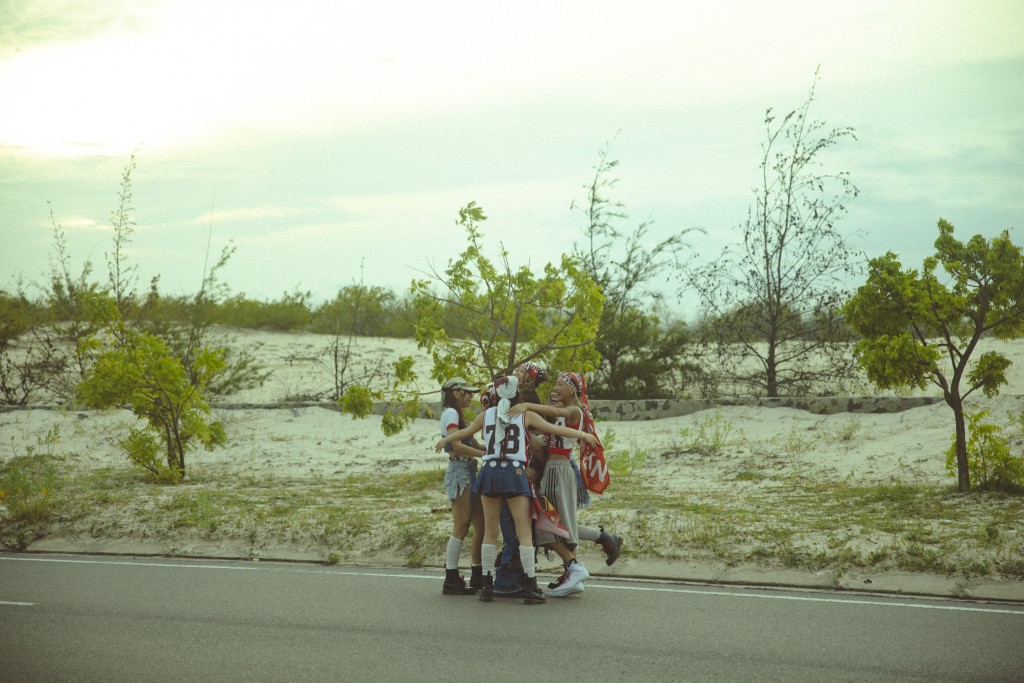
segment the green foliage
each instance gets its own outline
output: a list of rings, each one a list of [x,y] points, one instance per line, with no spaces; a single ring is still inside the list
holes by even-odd
[[[502,267],[497,267],[483,254],[483,236],[479,225],[486,219],[482,208],[472,202],[460,210],[458,223],[468,234],[468,247],[441,273],[434,273],[434,278],[412,282],[413,303],[417,316],[415,336],[418,347],[427,351],[433,360],[430,392],[447,378],[457,376],[486,381],[507,374],[521,362],[543,358],[553,368],[572,368],[586,373],[600,361],[593,346],[598,329],[603,298],[597,287],[574,258],[564,255],[559,265],[546,264],[540,277],[527,266],[513,269],[504,250],[500,252]],[[395,362],[392,384],[384,391],[370,393],[371,398],[389,403],[381,425],[387,435],[399,432],[425,410],[411,356]],[[351,393],[352,406],[365,411],[365,393]],[[434,291],[439,285],[443,293]]]
[[[296,290],[290,293],[285,293],[280,300],[266,302],[247,299],[243,293],[227,298],[221,302],[214,302],[211,312],[211,319],[217,324],[238,328],[265,329],[281,331],[301,331],[307,329],[312,319],[312,313],[309,305],[312,293]]]
[[[179,481],[185,474],[185,453],[199,445],[209,450],[227,441],[222,423],[210,420],[211,411],[201,391],[224,369],[223,352],[204,348],[193,357],[189,370],[162,338],[125,325],[118,315],[113,300],[104,299],[98,305],[106,304],[110,316],[105,341],[94,339],[82,349],[92,357],[92,364],[78,387],[79,397],[85,407],[104,409],[115,406],[126,406],[139,418],[147,422],[143,428],[132,431],[121,443],[131,461],[141,466],[159,481]]]
[[[441,273],[435,273],[433,279],[415,281],[412,286],[417,317],[415,336],[418,346],[430,353],[433,363],[431,378],[439,383],[451,376],[492,379],[508,373],[521,362],[543,358],[551,368],[570,368],[584,373],[592,370],[600,359],[594,347],[604,298],[597,286],[573,257],[563,255],[559,265],[545,264],[542,275],[535,275],[528,265],[513,269],[503,248],[500,252],[500,268],[485,256],[481,224],[486,218],[482,208],[472,202],[459,211],[458,224],[466,231],[469,246]],[[439,284],[442,293],[434,291]]]
[[[55,466],[49,462],[39,467],[28,458],[18,458],[4,466],[0,478],[0,500],[6,509],[6,518],[12,521],[29,522],[39,522],[48,520],[57,504],[56,493],[60,480]]]
[[[679,435],[683,440],[686,448],[707,455],[717,455],[727,443],[734,430],[734,426],[718,409],[709,414],[705,414],[701,419],[695,433],[689,428],[682,428]]]
[[[684,281],[697,296],[711,322],[699,327],[702,354],[710,360],[714,370],[733,390],[771,397],[833,391],[835,385],[853,379],[856,366],[842,343],[850,337],[839,310],[847,295],[845,282],[860,269],[855,251],[838,224],[858,192],[846,172],[826,173],[821,170],[821,155],[847,139],[856,139],[852,128],[826,128],[826,123],[809,117],[818,74],[803,104],[778,121],[770,108],[765,115],[766,140],[762,147],[759,182],[739,240],[705,265],[683,269]]]
[[[988,241],[979,234],[962,243],[953,238],[953,226],[940,218],[934,256],[926,259],[920,272],[903,268],[896,255],[890,252],[870,261],[868,279],[843,309],[849,323],[864,337],[855,346],[855,357],[872,382],[883,388],[924,387],[930,382],[940,389],[955,418],[958,485],[964,492],[970,488],[970,481],[963,402],[965,398],[979,389],[987,396],[995,396],[1006,381],[1006,370],[1011,362],[1000,354],[990,351],[971,361],[982,335],[991,334],[1000,338],[1013,338],[1024,332],[1024,258],[1020,248],[1011,243],[1007,230]],[[946,276],[941,282],[938,271],[940,265]]]
[[[638,470],[642,469],[647,460],[647,452],[638,448],[635,439],[632,444],[632,449],[615,450],[609,450],[606,440],[604,449],[609,471],[616,481],[629,478]]]
[[[1004,435],[1002,427],[995,424],[983,422],[989,415],[988,409],[966,415],[968,428],[967,453],[968,469],[972,486],[987,490],[1021,491],[1024,487],[1024,457],[1011,455],[1009,441]],[[946,469],[953,476],[957,476],[957,442],[954,434],[953,443],[947,452]]]
[[[340,290],[334,299],[318,307],[313,314],[311,330],[315,332],[340,335],[393,337],[413,337],[415,316],[411,300],[405,299],[399,300],[393,292],[385,288],[358,283],[346,286]]]

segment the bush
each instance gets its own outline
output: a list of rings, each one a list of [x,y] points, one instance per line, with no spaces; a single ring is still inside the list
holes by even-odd
[[[990,415],[987,409],[966,416],[968,425],[967,454],[968,468],[971,485],[984,489],[993,490],[1018,491],[1024,489],[1024,458],[1010,454],[1009,441],[1002,433],[1002,427],[982,421]],[[954,441],[947,453],[946,470],[957,477],[956,440],[954,435]]]
[[[32,468],[10,465],[0,478],[0,499],[6,507],[8,518],[13,521],[30,522],[46,521],[50,516],[56,501],[54,494],[57,488],[59,480],[55,466],[47,463],[40,472],[32,472]]]

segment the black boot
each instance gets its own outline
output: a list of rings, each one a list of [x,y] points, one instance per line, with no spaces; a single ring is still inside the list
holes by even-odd
[[[526,578],[526,584],[524,590],[525,594],[524,601],[524,605],[534,605],[547,603],[543,592],[538,588],[536,576]]]
[[[443,595],[470,595],[475,592],[466,586],[464,578],[460,576],[457,569],[446,569],[446,575],[442,592]]]
[[[621,536],[610,534],[604,530],[603,526],[599,526],[600,531],[600,535],[597,542],[602,548],[606,555],[606,565],[610,566],[616,561],[619,556],[623,542],[623,538]]]
[[[483,577],[482,566],[478,565],[471,565],[471,577],[469,586],[472,590],[477,591],[481,590],[483,586]]]
[[[489,573],[482,577],[482,588],[479,595],[479,600],[485,602],[493,602],[494,598],[493,591],[493,575]]]

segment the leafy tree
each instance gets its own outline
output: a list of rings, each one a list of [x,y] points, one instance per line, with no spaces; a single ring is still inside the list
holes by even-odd
[[[130,460],[147,470],[158,481],[172,483],[180,481],[186,472],[185,453],[199,445],[210,451],[227,440],[221,422],[210,420],[211,410],[202,392],[224,367],[222,352],[204,347],[196,353],[187,368],[162,338],[125,324],[114,299],[97,295],[89,302],[97,313],[96,319],[105,320],[103,339],[97,337],[82,345],[80,353],[90,356],[91,362],[85,376],[78,386],[79,397],[84,407],[101,409],[126,405],[146,425],[131,429],[121,443]]]
[[[590,381],[591,394],[596,397],[635,398],[665,396],[668,381],[698,371],[688,361],[684,349],[690,338],[683,323],[665,326],[655,311],[663,302],[663,294],[652,287],[653,283],[666,272],[679,266],[679,258],[685,246],[685,238],[693,230],[684,230],[662,241],[648,245],[651,220],[641,222],[629,233],[618,226],[626,217],[622,204],[609,198],[619,178],[612,176],[619,162],[609,158],[610,143],[600,153],[593,179],[585,186],[587,198],[584,206],[572,205],[586,216],[583,241],[575,246],[575,254],[586,272],[599,287],[605,298],[595,347],[601,359]]]
[[[849,137],[855,139],[853,128],[826,128],[824,121],[809,119],[818,74],[803,104],[777,121],[771,109],[765,114],[766,141],[762,147],[759,184],[754,188],[754,201],[742,229],[742,244],[727,246],[716,260],[703,266],[684,270],[684,280],[716,323],[705,327],[701,343],[720,360],[724,380],[770,397],[805,392],[819,385],[853,378],[855,366],[843,343],[849,337],[838,310],[848,295],[844,282],[859,270],[850,245],[836,226],[857,193],[846,172],[830,173],[821,170],[820,155]],[[824,356],[824,363],[812,360]]]
[[[539,277],[526,265],[513,269],[502,247],[498,266],[485,256],[480,225],[486,218],[482,208],[472,202],[460,210],[458,224],[466,230],[469,246],[441,273],[434,271],[432,278],[413,282],[414,304],[418,314],[415,336],[418,346],[430,353],[433,361],[432,379],[439,381],[454,375],[494,379],[509,372],[522,362],[540,359],[557,368],[572,368],[585,372],[593,369],[601,360],[594,347],[604,299],[596,284],[575,258],[564,254],[559,265],[546,264]]]
[[[940,219],[935,255],[924,260],[921,272],[904,269],[893,252],[871,260],[867,281],[843,308],[848,321],[863,338],[855,346],[855,355],[871,381],[882,388],[925,387],[929,382],[941,388],[944,400],[954,413],[958,489],[966,492],[971,486],[965,419],[964,400],[979,389],[988,397],[995,396],[1006,381],[1005,372],[1011,361],[997,352],[985,352],[972,362],[972,357],[982,336],[989,333],[999,338],[1014,338],[1024,332],[1024,259],[1020,248],[1011,243],[1007,231],[989,241],[977,234],[965,243],[955,240],[953,226]],[[941,283],[938,270],[941,265],[949,284]]]
[[[430,377],[437,383],[456,375],[485,382],[506,374],[524,361],[541,360],[556,368],[571,368],[586,372],[594,368],[600,359],[594,347],[604,296],[575,259],[564,254],[559,265],[545,264],[542,275],[535,275],[527,265],[513,270],[506,251],[501,250],[499,266],[484,255],[481,224],[486,218],[482,208],[471,202],[460,210],[458,223],[468,234],[468,247],[441,273],[433,270],[432,277],[411,283],[417,319],[415,337],[418,347],[429,352],[433,362]],[[381,424],[386,434],[397,433],[423,410],[412,357],[402,357],[394,365],[394,380],[385,391],[374,391],[364,386],[351,385],[340,401],[344,411],[359,416],[370,413],[373,400],[387,400],[390,405]],[[434,382],[427,393],[436,393]]]

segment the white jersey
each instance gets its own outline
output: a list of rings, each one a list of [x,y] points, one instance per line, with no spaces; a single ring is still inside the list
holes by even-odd
[[[495,460],[503,457],[523,464],[527,464],[527,434],[524,415],[522,414],[512,418],[506,427],[503,445],[496,442],[496,430],[497,408],[488,408],[484,415],[483,433],[484,445],[486,452],[482,460]]]
[[[550,434],[547,437],[548,454],[557,454],[569,457],[578,443],[578,439],[570,437],[561,437]],[[580,429],[581,423],[582,413],[578,411],[576,423],[570,425],[566,425],[566,420],[562,417],[556,418],[554,424],[561,427],[567,427],[571,429]]]

